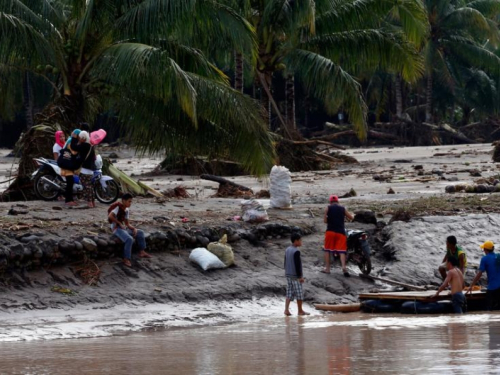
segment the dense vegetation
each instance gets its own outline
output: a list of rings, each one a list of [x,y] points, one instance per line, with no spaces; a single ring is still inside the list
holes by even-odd
[[[301,136],[297,130],[310,126],[310,114],[321,112],[335,120],[341,112],[361,141],[366,140],[369,126],[381,121],[400,127],[410,126],[414,133],[420,134],[420,126],[430,129],[441,123],[451,124],[451,131],[475,122],[495,120],[499,106],[500,60],[498,18],[500,14],[500,0],[0,0],[0,117],[6,120],[23,109],[28,115],[20,174],[30,172],[30,156],[49,152],[54,129],[61,128],[68,131],[81,121],[92,123],[103,113],[114,118],[142,151],[229,158],[239,162],[249,171],[256,174],[267,173],[275,157],[273,136],[294,139]],[[45,106],[33,118],[33,96]]]

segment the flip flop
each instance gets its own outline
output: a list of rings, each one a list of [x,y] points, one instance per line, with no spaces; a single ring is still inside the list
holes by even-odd
[[[146,253],[142,255],[139,255],[140,258],[152,258],[152,255],[151,255],[147,253]]]
[[[324,270],[322,270],[320,272],[325,274],[329,274],[331,273]]]
[[[348,272],[344,272],[343,275],[346,277],[350,277],[350,274]]]

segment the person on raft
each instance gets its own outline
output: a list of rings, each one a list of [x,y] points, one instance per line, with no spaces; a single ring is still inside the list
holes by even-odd
[[[346,218],[351,220],[355,217],[339,204],[339,200],[336,195],[332,195],[329,200],[330,204],[325,210],[324,217],[324,221],[327,225],[327,230],[325,234],[324,245],[323,249],[324,253],[325,268],[321,272],[328,274],[330,273],[330,260],[331,254],[336,254],[340,255],[342,270],[345,277],[349,277],[350,276],[347,270],[346,265],[347,238],[346,236],[344,222]]]
[[[479,269],[468,290],[467,294],[471,293],[474,285],[478,282],[484,272],[488,273],[487,274],[488,283],[486,295],[487,311],[495,310],[500,308],[500,254],[494,253],[494,245],[493,241],[487,241],[480,246],[485,253],[480,262]]]
[[[447,250],[442,262],[438,269],[440,273],[443,280],[445,280],[447,276],[447,263],[448,259],[452,258],[456,259],[458,263],[458,267],[462,273],[462,275],[465,275],[465,271],[467,266],[467,259],[465,251],[461,247],[457,245],[457,240],[455,236],[448,236],[446,240],[446,248]]]
[[[432,298],[436,298],[449,284],[451,287],[452,305],[454,313],[458,314],[462,314],[466,308],[466,303],[465,296],[463,293],[464,278],[462,273],[458,267],[459,266],[458,261],[455,257],[449,257],[446,262],[448,271],[445,280],[436,293]]]
[[[303,285],[304,281],[301,258],[299,248],[302,244],[301,235],[295,232],[291,236],[292,245],[288,247],[285,251],[284,263],[285,273],[287,280],[285,309],[284,313],[287,317],[291,315],[289,308],[290,302],[296,299],[298,308],[298,315],[310,315],[308,312],[304,311],[302,306],[303,302]]]
[[[136,239],[139,247],[139,258],[151,258],[152,256],[145,251],[146,247],[146,244],[144,232],[132,226],[129,221],[129,209],[132,203],[132,194],[127,193],[122,196],[122,202],[117,202],[111,205],[108,210],[108,220],[111,225],[111,229],[114,235],[125,244],[124,251],[123,264],[128,267],[131,267],[131,255],[134,239]]]

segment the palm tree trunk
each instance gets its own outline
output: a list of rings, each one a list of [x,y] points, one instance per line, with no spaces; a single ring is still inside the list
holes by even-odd
[[[25,111],[26,122],[26,126],[28,130],[34,125],[34,121],[33,114],[34,111],[33,106],[33,98],[30,81],[29,74],[27,71],[24,75],[23,90],[23,103]]]
[[[433,122],[432,121],[432,89],[433,85],[432,76],[432,72],[430,72],[427,78],[426,96],[425,117],[425,121],[429,123]]]
[[[234,55],[235,61],[235,79],[234,86],[235,90],[240,91],[238,92],[243,92],[243,88],[244,72],[243,57],[241,53],[235,51]]]
[[[395,92],[396,98],[396,115],[397,119],[402,117],[403,109],[402,85],[402,82],[400,74],[396,74],[394,77]]]
[[[271,110],[272,110],[271,106],[271,102],[269,97],[267,93],[259,79],[257,75],[255,82],[257,86],[260,90],[260,101],[262,106],[264,110],[264,115],[268,124],[268,129],[272,130]],[[268,88],[271,93],[272,90],[272,80],[267,75],[263,75],[263,79],[267,82]]]
[[[286,106],[286,120],[288,129],[291,130],[296,128],[295,105],[295,94],[294,79],[294,75],[287,75],[285,84]]]

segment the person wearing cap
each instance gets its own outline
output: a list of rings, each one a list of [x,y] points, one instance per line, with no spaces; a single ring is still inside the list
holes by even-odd
[[[347,237],[346,236],[344,224],[345,218],[352,220],[354,216],[339,204],[339,200],[336,195],[332,195],[329,200],[330,204],[326,209],[324,215],[324,221],[327,225],[327,230],[325,234],[324,247],[324,253],[325,267],[321,272],[329,274],[330,272],[330,258],[331,254],[336,254],[340,255],[341,263],[344,276],[349,277],[346,266]]]
[[[458,263],[458,267],[463,275],[465,275],[465,271],[467,264],[467,260],[466,255],[463,249],[457,243],[457,238],[454,236],[448,236],[446,240],[446,253],[443,259],[442,263],[438,268],[443,280],[447,279],[447,265],[448,259],[452,258],[456,259]]]
[[[474,285],[481,277],[486,270],[488,282],[486,297],[487,307],[488,310],[498,309],[500,305],[500,256],[494,252],[494,245],[493,241],[486,241],[480,247],[484,250],[485,254],[481,259],[478,273],[477,273],[468,290],[467,294],[471,293]]]

